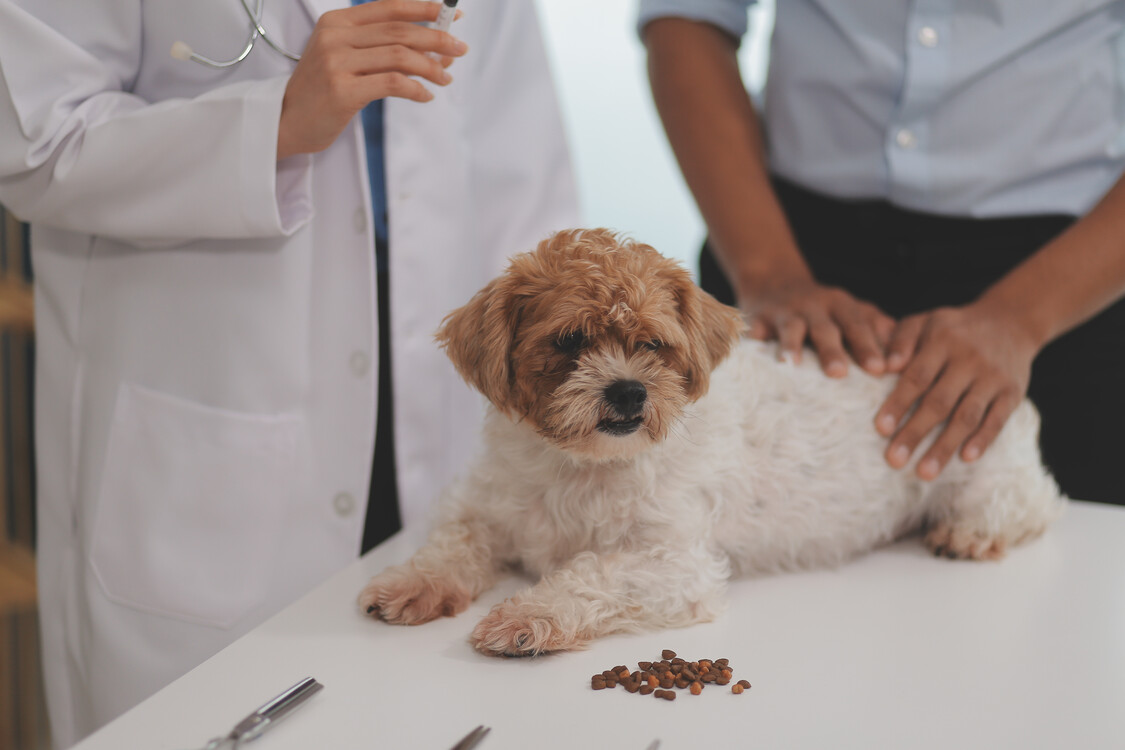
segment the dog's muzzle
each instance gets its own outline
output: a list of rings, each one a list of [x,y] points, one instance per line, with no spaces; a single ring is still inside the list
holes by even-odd
[[[643,384],[635,380],[618,380],[605,388],[603,394],[605,400],[613,410],[614,415],[599,422],[598,429],[611,435],[623,436],[631,434],[641,427],[643,420],[643,411],[647,396],[647,390]]]

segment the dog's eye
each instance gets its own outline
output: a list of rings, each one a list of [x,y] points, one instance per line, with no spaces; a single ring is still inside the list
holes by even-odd
[[[575,354],[585,346],[587,342],[585,334],[579,330],[560,335],[555,341],[555,347],[561,352],[568,354]]]
[[[654,339],[652,340],[645,341],[637,343],[637,347],[653,351],[659,350],[665,345],[659,340]]]

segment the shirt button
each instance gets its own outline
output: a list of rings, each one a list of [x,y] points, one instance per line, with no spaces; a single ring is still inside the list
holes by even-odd
[[[353,217],[353,223],[357,233],[362,233],[366,230],[367,224],[366,212],[362,206],[357,208]]]
[[[349,358],[349,366],[354,375],[358,377],[362,377],[367,374],[370,368],[370,357],[364,351],[354,351]]]
[[[937,31],[933,27],[925,26],[919,29],[917,33],[917,40],[923,47],[932,48],[937,46],[939,40]]]
[[[915,147],[917,143],[917,139],[914,133],[910,129],[899,129],[895,136],[895,141],[899,147],[906,149],[911,149]]]
[[[342,492],[336,495],[333,499],[333,506],[335,511],[339,516],[344,517],[351,515],[355,508],[355,499],[350,493]]]

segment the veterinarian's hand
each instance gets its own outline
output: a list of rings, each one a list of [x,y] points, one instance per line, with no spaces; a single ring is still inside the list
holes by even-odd
[[[848,362],[851,358],[871,374],[882,374],[886,368],[884,352],[895,328],[895,321],[872,304],[859,300],[842,289],[823,286],[808,278],[755,293],[752,303],[742,305],[750,325],[748,336],[762,340],[778,339],[781,354],[799,361],[806,339],[816,351],[823,371],[831,377],[842,377],[847,373]]]
[[[425,27],[421,23],[435,21],[442,4],[417,0],[376,0],[356,6],[326,12],[319,19],[286,88],[283,100],[278,139],[278,160],[295,154],[321,151],[331,145],[354,116],[372,100],[393,96],[425,103],[434,96],[418,79],[423,78],[442,87],[453,79],[444,68],[467,51],[467,46],[450,34]],[[441,59],[432,59],[426,52],[436,53]]]
[[[916,466],[916,474],[927,481],[936,477],[959,449],[962,461],[974,461],[988,448],[1027,391],[1032,361],[1039,350],[1036,344],[1011,315],[985,310],[978,304],[962,308],[944,308],[903,319],[896,328],[888,348],[888,371],[901,373],[899,382],[879,411],[875,426],[882,435],[892,437],[886,452],[886,461],[898,469],[905,465],[924,438],[937,428],[941,433]]]

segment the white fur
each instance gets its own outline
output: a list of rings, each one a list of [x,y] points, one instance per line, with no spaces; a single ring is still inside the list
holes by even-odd
[[[392,623],[415,624],[462,611],[509,566],[520,566],[539,581],[496,607],[477,625],[470,640],[485,653],[519,655],[576,648],[606,633],[695,623],[713,618],[723,609],[725,583],[733,576],[836,564],[911,532],[925,529],[925,542],[940,555],[981,559],[1000,557],[1007,547],[1040,534],[1066,503],[1040,462],[1037,445],[1038,417],[1030,402],[1021,403],[982,458],[968,465],[955,458],[932,483],[917,478],[913,465],[895,471],[884,461],[885,442],[871,422],[895,383],[892,377],[873,378],[854,366],[842,380],[825,377],[810,353],[800,365],[779,361],[774,346],[738,339],[739,314],[698,290],[685,270],[646,246],[622,240],[606,230],[571,230],[546,239],[535,252],[514,258],[508,272],[447,318],[439,337],[460,372],[492,401],[484,429],[483,455],[470,474],[447,490],[440,517],[426,545],[408,562],[377,575],[358,597],[363,610]],[[647,395],[635,400],[638,383]]]
[[[1041,532],[1065,505],[1052,478],[1041,468],[1036,443],[1038,417],[1029,402],[1022,403],[986,454],[972,465],[953,460],[935,482],[923,482],[910,469],[894,470],[883,459],[884,442],[872,425],[873,415],[893,384],[890,378],[873,378],[854,367],[845,379],[826,378],[808,355],[800,365],[778,362],[771,346],[745,340],[713,373],[709,392],[685,410],[666,438],[631,457],[606,460],[578,459],[540,438],[532,427],[491,408],[484,430],[484,456],[467,478],[450,488],[434,537],[412,562],[375,578],[359,599],[365,609],[374,606],[390,621],[411,621],[391,590],[405,578],[413,581],[412,593],[461,591],[464,604],[491,585],[502,566],[518,564],[541,581],[498,607],[474,632],[475,645],[487,652],[518,654],[571,648],[609,632],[688,624],[709,619],[721,612],[724,586],[730,576],[835,564],[928,525],[932,544],[953,556],[989,556]],[[645,441],[643,434],[600,437],[607,441]]]

